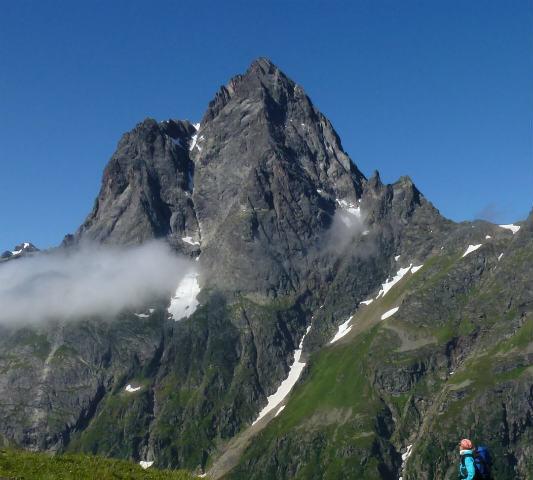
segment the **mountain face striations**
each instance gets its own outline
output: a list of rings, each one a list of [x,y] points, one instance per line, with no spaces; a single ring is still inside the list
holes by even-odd
[[[181,120],[145,120],[123,136],[104,171],[101,188],[92,211],[74,234],[67,236],[61,248],[71,249],[86,241],[125,247],[161,237],[178,253],[197,261],[199,293],[197,309],[177,321],[168,314],[170,298],[153,298],[143,314],[125,310],[118,315],[52,321],[22,328],[0,326],[0,441],[33,450],[72,451],[155,462],[158,467],[185,468],[217,478],[288,479],[358,478],[409,479],[456,478],[458,439],[468,436],[491,447],[495,457],[495,475],[500,479],[532,478],[533,466],[533,331],[532,304],[533,219],[509,229],[483,222],[454,223],[444,218],[407,176],[387,186],[376,172],[367,179],[346,154],[332,125],[314,106],[303,90],[267,59],[261,58],[216,93],[199,125]],[[282,399],[259,420],[259,412],[278,398]],[[293,378],[294,387],[286,397],[280,393]]]

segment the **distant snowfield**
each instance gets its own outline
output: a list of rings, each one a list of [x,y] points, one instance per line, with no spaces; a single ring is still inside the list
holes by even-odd
[[[338,327],[338,331],[331,341],[330,340],[330,344],[333,344],[346,335],[350,332],[352,328],[349,324],[354,316],[350,316],[347,321],[342,324]]]
[[[462,258],[466,257],[466,256],[480,248],[482,245],[483,244],[479,244],[475,245],[469,245],[467,249],[462,256]]]
[[[194,313],[199,304],[197,300],[197,296],[200,292],[200,287],[198,281],[198,274],[194,272],[186,274],[178,285],[174,296],[172,297],[168,312],[176,322],[177,321],[183,318],[187,318]]]
[[[294,361],[290,368],[287,378],[281,383],[276,392],[267,398],[267,404],[261,411],[256,419],[251,425],[254,425],[271,411],[278,407],[280,403],[284,400],[298,380],[306,364],[304,362],[300,362],[304,341],[312,326],[309,326],[302,338],[298,347],[294,352]],[[281,412],[282,408],[276,413],[278,414]]]
[[[154,462],[152,461],[141,461],[139,462],[140,466],[144,469],[147,469],[152,466]]]
[[[138,387],[134,387],[130,384],[128,384],[125,388],[126,391],[130,393],[133,393],[138,391],[142,388],[140,386]]]
[[[411,273],[415,273],[423,267],[423,264],[422,264],[418,266],[413,266],[411,269]]]
[[[506,224],[504,225],[499,225],[499,227],[512,231],[513,235],[517,233],[520,229],[522,227],[512,224]]]
[[[381,320],[384,320],[390,317],[396,313],[399,309],[399,307],[392,308],[394,309],[388,310],[388,311],[381,315]]]

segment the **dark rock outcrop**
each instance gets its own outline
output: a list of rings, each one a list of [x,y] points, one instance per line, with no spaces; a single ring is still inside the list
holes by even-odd
[[[92,212],[76,233],[76,239],[124,245],[143,242],[153,238],[168,236],[179,238],[183,236],[197,237],[199,233],[191,198],[194,167],[189,157],[189,146],[196,131],[194,126],[188,122],[171,120],[159,123],[152,119],[146,119],[122,137],[114,154],[105,169],[101,189]]]

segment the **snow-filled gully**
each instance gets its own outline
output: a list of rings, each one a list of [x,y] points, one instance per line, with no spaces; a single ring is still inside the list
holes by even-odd
[[[306,364],[300,361],[302,353],[304,341],[312,326],[309,326],[302,338],[298,347],[294,352],[294,360],[290,368],[287,378],[281,383],[276,392],[267,398],[267,404],[261,411],[256,419],[251,425],[255,425],[260,420],[273,410],[277,408],[288,395],[298,380]],[[280,413],[283,407],[282,407],[277,411],[276,416]]]

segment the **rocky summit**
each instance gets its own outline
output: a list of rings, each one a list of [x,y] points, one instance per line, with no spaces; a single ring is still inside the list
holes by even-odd
[[[407,176],[385,185],[377,172],[367,179],[347,155],[330,121],[316,109],[304,90],[267,59],[261,58],[218,90],[198,125],[185,120],[145,120],[123,136],[104,171],[101,188],[92,210],[76,232],[66,236],[61,248],[69,251],[89,242],[121,248],[163,238],[177,255],[191,258],[198,271],[181,282],[172,298],[154,298],[141,310],[24,325],[0,325],[0,442],[29,450],[94,454],[143,462],[143,467],[182,468],[216,479],[451,479],[457,477],[458,441],[465,436],[491,448],[495,479],[533,479],[533,250],[533,215],[519,224],[498,226],[482,221],[455,223],[443,217]],[[20,253],[6,252],[0,266],[16,254],[45,255],[23,244]]]

